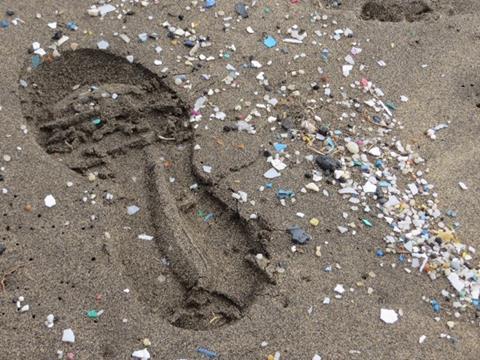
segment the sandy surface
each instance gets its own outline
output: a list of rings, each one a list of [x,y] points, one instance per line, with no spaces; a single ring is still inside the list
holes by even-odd
[[[0,359],[55,359],[59,350],[78,359],[127,359],[149,339],[149,351],[153,359],[199,359],[198,346],[217,352],[221,359],[264,359],[278,351],[282,359],[312,359],[316,353],[324,359],[478,359],[479,322],[471,306],[457,310],[441,294],[442,289],[455,292],[442,274],[436,281],[398,261],[398,254],[376,257],[376,249],[385,248],[384,236],[391,231],[381,220],[369,215],[373,228],[360,225],[365,213],[351,211],[349,202],[337,194],[338,184],[330,185],[326,174],[319,185],[330,193],[300,193],[315,165],[303,158],[314,154],[301,139],[282,139],[280,125],[267,123],[268,116],[306,110],[307,100],[324,98],[323,91],[312,90],[311,82],[322,83],[316,67],[322,67],[337,101],[344,86],[351,96],[361,96],[349,88],[349,84],[364,77],[374,82],[397,107],[395,136],[411,146],[427,161],[419,167],[438,194],[439,208],[457,210],[458,216],[445,222],[459,222],[458,236],[466,245],[478,246],[479,152],[476,142],[479,132],[480,80],[475,66],[480,55],[478,26],[480,6],[474,1],[430,1],[429,6],[405,1],[393,11],[378,8],[380,22],[361,9],[365,2],[344,0],[340,7],[327,7],[328,1],[258,1],[244,20],[236,17],[233,1],[219,0],[216,7],[205,11],[187,1],[152,3],[145,7],[124,3],[135,13],[118,19],[118,13],[107,14],[103,19],[86,15],[91,1],[1,1],[0,19],[9,8],[24,22],[0,31],[0,159],[1,189],[6,189],[0,196],[0,243],[7,247],[0,259],[5,288],[0,290]],[[141,104],[141,119],[148,104],[165,102],[174,109],[183,106],[164,89],[147,91],[139,83],[146,73],[172,88],[189,108],[205,91],[214,90],[198,122],[192,123],[186,139],[145,144],[108,158],[106,165],[86,170],[84,175],[72,170],[73,163],[84,155],[47,153],[45,136],[38,124],[70,114],[61,109],[75,101],[68,98],[72,84],[130,83],[143,89],[125,107]],[[84,62],[93,58],[78,56],[59,74],[54,73],[59,60],[30,72],[32,42],[38,41],[46,51],[58,29],[70,37],[59,49],[61,54],[77,42],[79,48],[96,49],[98,40],[108,40],[111,52],[123,60],[105,60],[103,65],[92,70]],[[190,49],[168,38],[163,22],[186,28],[195,24],[196,34],[210,37],[211,46],[197,52],[216,58],[212,61],[187,60]],[[266,180],[262,174],[269,169],[264,152],[275,142],[286,142],[291,157],[280,179]],[[268,100],[266,94],[281,101],[270,113],[259,107],[260,117],[253,118],[257,134],[224,130]],[[280,43],[269,50],[262,43],[263,32],[281,40],[295,23],[309,34],[302,45]],[[297,223],[313,237],[295,253],[285,229]],[[346,79],[340,70],[353,42],[363,49],[351,75]],[[212,266],[203,271],[191,249],[181,229],[188,229]],[[320,111],[323,123],[344,130],[340,106]],[[165,175],[159,196],[152,196],[151,157]],[[313,31],[320,29],[330,35],[336,28],[353,30],[353,38],[334,41],[327,36],[318,39]],[[273,192],[280,187],[296,191],[296,201],[283,207]],[[392,309],[403,314],[394,325],[380,321],[380,308]],[[233,65],[240,73],[233,87],[222,81],[228,74],[227,64]],[[450,128],[438,131],[435,142],[425,135],[426,130],[447,121]],[[173,132],[161,134],[167,137],[178,134],[178,123],[189,118],[172,112]],[[269,266],[245,264],[260,252],[268,258]],[[72,328],[77,338],[73,344],[62,343],[62,330]],[[238,203],[231,194],[244,190],[255,203]],[[357,233],[339,234],[337,227],[355,221]],[[176,206],[193,196],[193,208],[176,213]],[[280,87],[294,84],[300,96],[285,96]],[[138,75],[124,59],[129,54],[141,65]],[[360,122],[357,126],[374,137],[378,127]],[[19,313],[15,301],[22,295],[30,310]],[[159,38],[138,42],[138,33],[157,33]],[[244,68],[251,56],[264,66],[260,69]],[[209,304],[192,311],[189,296]],[[157,204],[176,204],[171,211],[155,213]],[[86,317],[87,310],[105,310],[96,321]],[[44,198],[51,193],[57,201],[54,207],[46,208]],[[428,299],[436,299],[442,306],[440,313],[434,313]],[[225,120],[211,119],[216,107],[227,115]],[[263,70],[270,86],[261,85],[255,77]],[[324,46],[331,50],[328,65],[320,56]],[[44,324],[49,313],[57,317],[52,329]],[[339,299],[333,290],[340,283],[347,290]],[[185,74],[188,82],[176,86],[175,75]],[[153,242],[136,238],[141,233],[155,235]],[[188,287],[200,280],[205,283],[192,294]],[[73,32],[63,27],[74,20],[80,28]],[[140,212],[128,216],[127,206],[138,205]],[[257,190],[268,182],[275,182],[275,190]],[[312,23],[313,12],[329,17]],[[129,35],[129,44],[113,34],[118,32]],[[44,67],[51,68],[45,77],[34,75]],[[19,79],[30,79],[26,90],[19,86]],[[314,216],[321,221],[315,228],[307,222]],[[199,182],[200,190],[191,194],[190,185]],[[209,213],[216,214],[210,223],[201,218]],[[31,87],[36,78],[43,93]],[[465,192],[457,185],[461,180],[469,187]],[[316,246],[321,246],[322,257],[315,256]],[[59,22],[55,30],[48,27],[49,22]],[[87,178],[90,172],[97,173],[93,182]],[[401,95],[408,96],[409,102],[400,103]],[[299,211],[307,214],[302,220],[295,215]],[[330,305],[323,304],[325,296],[331,299]],[[177,180],[165,186],[167,177]],[[254,212],[260,220],[249,219]],[[254,35],[245,31],[251,25]],[[350,214],[346,221],[341,212]]]

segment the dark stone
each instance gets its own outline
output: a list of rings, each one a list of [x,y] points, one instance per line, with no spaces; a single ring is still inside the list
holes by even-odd
[[[327,155],[318,155],[315,160],[317,164],[323,171],[332,173],[336,170],[341,168],[341,166],[340,162]]]
[[[318,129],[318,133],[324,136],[328,136],[329,132],[329,131],[328,127],[324,126],[323,126]]]
[[[295,243],[302,245],[307,243],[311,238],[311,236],[302,229],[295,225],[288,229],[288,231],[292,237],[292,241]]]
[[[52,37],[53,40],[58,40],[62,38],[63,34],[63,32],[61,31],[59,31],[55,33]]]
[[[14,16],[15,14],[16,13],[12,10],[7,10],[6,13],[7,16]]]
[[[236,4],[235,5],[235,9],[236,13],[242,17],[242,18],[246,18],[249,16],[247,11],[246,6],[244,3],[238,3]]]
[[[271,156],[271,155],[270,151],[266,150],[263,152],[264,157],[268,157],[267,158]]]
[[[4,181],[4,177],[1,173],[0,176],[0,181]]]
[[[2,255],[6,250],[6,246],[4,244],[0,243],[0,255]]]
[[[281,125],[284,130],[290,130],[295,127],[291,119],[289,118],[285,118],[287,119],[282,120]]]

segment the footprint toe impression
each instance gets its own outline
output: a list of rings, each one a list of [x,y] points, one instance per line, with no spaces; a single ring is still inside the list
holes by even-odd
[[[158,76],[139,64],[131,64],[125,59],[101,50],[84,49],[67,53],[50,63],[44,63],[24,76],[29,86],[21,89],[22,104],[25,117],[33,129],[38,143],[46,152],[59,159],[72,170],[84,175],[94,171],[102,181],[118,183],[123,172],[140,167],[145,177],[139,196],[144,198],[149,212],[150,226],[154,231],[158,251],[166,260],[150,269],[160,275],[166,265],[174,280],[166,291],[157,284],[136,282],[146,274],[138,274],[145,270],[125,259],[126,273],[131,275],[140,297],[154,313],[159,312],[175,326],[198,330],[202,330],[220,326],[241,318],[264,282],[264,276],[251,259],[254,254],[267,252],[256,239],[259,232],[255,225],[246,222],[235,212],[201,186],[193,191],[188,190],[188,185],[199,181],[192,172],[191,155],[194,135],[189,123],[189,110],[173,90],[167,87]],[[167,180],[174,175],[164,159],[174,159],[174,174],[183,188]],[[197,215],[207,210],[209,214],[199,221]],[[136,192],[124,185],[126,194]],[[151,263],[157,258],[152,256]]]

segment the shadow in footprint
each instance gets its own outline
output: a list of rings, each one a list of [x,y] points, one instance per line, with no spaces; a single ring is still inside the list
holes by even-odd
[[[254,254],[266,252],[258,238],[263,232],[256,224],[245,221],[201,186],[193,191],[186,191],[187,185],[197,182],[191,166],[193,132],[189,124],[188,108],[158,76],[139,64],[131,64],[125,59],[105,51],[85,49],[66,53],[60,58],[42,65],[24,76],[29,85],[21,90],[22,103],[25,117],[33,128],[38,143],[48,153],[62,160],[67,167],[83,175],[93,171],[106,182],[121,183],[123,172],[138,171],[146,176],[140,193],[124,184],[125,193],[144,198],[150,213],[150,227],[154,230],[157,247],[165,260],[157,263],[155,253],[149,258],[147,267],[125,258],[123,262],[140,296],[153,313],[159,313],[176,326],[199,330],[217,327],[241,318],[259,290],[265,282],[265,276],[257,265]],[[165,267],[171,272],[173,280],[162,285],[152,282],[152,274],[162,278]],[[183,186],[175,185],[167,180],[174,175]],[[167,165],[165,159],[173,159],[174,169]]]
[[[405,20],[411,22],[422,20],[433,10],[427,3],[421,0],[372,0],[366,2],[362,7],[360,17],[365,20],[377,20],[383,22],[400,22]]]

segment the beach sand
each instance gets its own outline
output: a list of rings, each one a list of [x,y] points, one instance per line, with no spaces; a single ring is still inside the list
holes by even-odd
[[[329,6],[329,1],[258,1],[245,19],[237,19],[233,1],[218,0],[216,7],[201,12],[202,3],[160,1],[144,7],[125,2],[124,7],[135,12],[118,20],[116,11],[101,18],[87,15],[91,1],[7,0],[0,3],[0,15],[10,9],[25,22],[0,31],[0,173],[4,178],[0,187],[9,190],[0,196],[0,241],[7,249],[0,257],[0,276],[5,273],[5,288],[0,293],[0,359],[56,359],[58,350],[74,353],[77,359],[129,359],[134,350],[143,349],[146,337],[152,344],[147,348],[153,359],[199,359],[198,346],[217,352],[221,359],[264,359],[278,351],[287,360],[312,359],[316,353],[323,359],[478,359],[479,319],[472,308],[459,312],[441,296],[442,288],[454,292],[444,275],[433,281],[427,275],[398,262],[398,255],[375,256],[376,249],[386,247],[383,238],[391,230],[379,219],[372,218],[375,226],[340,235],[336,227],[363,217],[350,211],[350,204],[336,193],[337,187],[322,180],[321,188],[329,191],[330,197],[319,193],[298,194],[296,202],[282,207],[273,190],[257,191],[268,181],[262,176],[269,168],[264,154],[279,137],[266,120],[269,115],[261,107],[255,134],[224,130],[265,100],[264,95],[281,99],[280,87],[294,84],[301,94],[278,105],[288,112],[306,107],[305,100],[323,97],[310,84],[321,80],[316,67],[322,66],[337,100],[341,97],[339,88],[365,76],[383,90],[386,98],[399,105],[394,116],[403,123],[393,131],[404,145],[409,144],[427,161],[421,168],[435,188],[440,208],[458,210],[458,236],[466,245],[479,246],[479,147],[480,80],[478,76],[480,4],[474,0],[417,2],[399,1],[400,7],[376,9],[374,4],[362,9],[365,1],[342,1],[342,6]],[[156,116],[172,118],[172,130],[161,134],[166,138],[186,133],[182,141],[148,142],[121,149],[119,155],[109,155],[94,179],[72,170],[77,161],[101,158],[98,154],[47,152],[50,133],[36,126],[52,118],[73,119],[66,109],[77,101],[67,97],[89,89],[71,89],[77,82],[109,84],[104,88],[129,94],[120,115],[136,110],[141,120],[149,113],[147,133],[156,128]],[[79,49],[96,49],[98,40],[109,41],[111,55],[105,56],[78,50],[40,67],[30,72],[32,43],[38,41],[46,51],[58,29],[70,37],[59,49],[62,55],[76,42]],[[287,141],[292,158],[277,183],[281,187],[297,191],[310,181],[303,176],[316,166],[307,161],[294,162],[296,149],[300,159],[313,154],[301,140]],[[192,61],[197,67],[186,64],[189,48],[168,38],[163,22],[180,27],[195,26],[196,34],[208,36],[212,46],[198,50],[215,61]],[[186,130],[181,126],[195,100],[210,89],[217,89],[196,128]],[[280,43],[272,50],[262,44],[263,32],[281,39],[295,23],[309,34],[302,45]],[[325,65],[320,54],[324,46],[311,44],[317,29],[331,33],[336,29],[352,28],[353,38],[335,42],[327,37],[316,39],[331,50],[331,60]],[[364,71],[354,70],[348,79],[342,75],[341,65],[353,42],[359,44]],[[299,223],[313,238],[296,253],[286,228]],[[381,307],[404,313],[394,325],[380,321]],[[216,291],[189,294],[189,282],[200,279]],[[247,265],[245,258],[254,263],[256,253],[268,254],[269,270]],[[233,64],[240,73],[234,88],[222,81],[228,74],[227,64]],[[435,142],[424,134],[429,128],[448,122],[449,128],[438,131]],[[71,327],[76,337],[74,344],[62,343],[62,331]],[[236,202],[231,192],[244,191],[255,204]],[[175,74],[185,74],[192,87],[175,85]],[[22,295],[31,309],[19,313],[15,301]],[[264,66],[259,69],[242,69],[251,56]],[[260,84],[256,77],[262,70],[268,77],[271,89]],[[210,119],[214,106],[226,114],[226,120]],[[187,237],[202,238],[197,256]],[[437,315],[426,299],[437,299],[443,307]],[[115,144],[114,137],[100,141],[100,152]],[[140,42],[137,35],[157,32],[158,38]],[[86,317],[87,310],[105,310],[97,320]],[[185,202],[186,211],[167,210],[172,203]],[[47,209],[43,199],[52,193],[57,205]],[[342,284],[346,290],[340,299],[335,297],[335,285]],[[57,317],[52,329],[44,324],[49,313]],[[335,129],[340,113],[324,119]],[[311,22],[313,12],[329,16],[326,20]],[[187,225],[192,234],[183,234],[175,219]],[[80,28],[72,32],[63,27],[74,20]],[[126,33],[132,41],[127,44],[113,33]],[[138,214],[127,215],[127,206],[139,206]],[[200,182],[200,190],[191,197],[189,187]],[[311,216],[320,219],[319,227],[307,225]],[[185,305],[190,294],[200,310]],[[140,233],[155,236],[153,241],[137,239]],[[145,110],[156,103],[167,104],[159,110]],[[165,172],[165,178],[155,180],[155,169]],[[133,54],[136,70],[124,59]],[[203,219],[210,213],[215,214],[211,225]],[[29,80],[26,90],[19,83],[19,79]],[[322,257],[315,256],[316,246],[321,246]],[[409,102],[399,103],[401,95],[408,96]],[[58,22],[56,30],[48,27],[49,22]],[[130,84],[127,90],[111,84]],[[457,183],[464,182],[469,190],[462,190]],[[298,219],[296,212],[306,213],[305,219]],[[253,212],[261,221],[248,220]],[[342,211],[350,214],[349,220],[342,219]],[[204,269],[201,254],[208,254]],[[331,299],[330,305],[323,304],[325,296]],[[104,65],[88,66],[98,60]],[[306,74],[290,75],[303,69]],[[214,313],[222,308],[224,317]],[[245,31],[251,25],[254,35]],[[40,89],[31,88],[36,80]],[[455,321],[451,330],[446,322]]]

